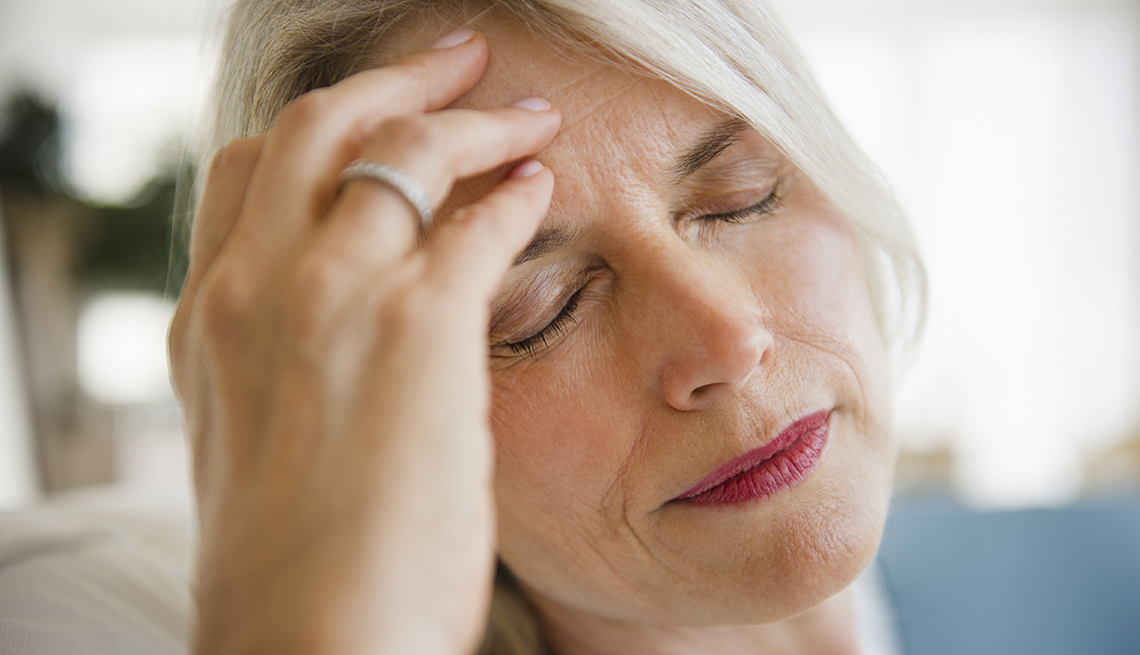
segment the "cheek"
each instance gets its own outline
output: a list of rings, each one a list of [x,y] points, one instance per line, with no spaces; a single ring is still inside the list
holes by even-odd
[[[552,352],[542,360],[534,363],[520,362],[521,371],[497,373],[493,376],[491,422],[497,453],[496,474],[502,484],[514,486],[534,482],[543,483],[528,490],[532,497],[549,496],[545,501],[554,501],[561,497],[572,495],[577,503],[597,495],[596,488],[621,458],[623,447],[613,439],[601,437],[611,432],[597,429],[599,425],[619,426],[628,416],[619,408],[606,402],[620,385],[617,372],[597,371],[598,367],[567,366],[560,352]]]
[[[637,363],[616,355],[614,343],[579,342],[493,374],[492,429],[497,443],[496,485],[501,556],[528,586],[546,595],[586,607],[633,605],[650,589],[652,598],[676,603],[661,615],[680,622],[713,623],[732,617],[741,621],[768,620],[802,611],[848,584],[874,553],[884,517],[894,453],[889,418],[887,357],[869,298],[857,243],[846,223],[823,205],[796,208],[795,219],[778,224],[742,246],[739,261],[775,338],[771,377],[758,380],[758,406],[770,401],[773,389],[801,402],[834,400],[837,407],[833,439],[817,473],[798,491],[731,520],[714,513],[692,515],[666,508],[654,518],[638,515],[623,483],[652,489],[677,461],[689,456],[684,437],[727,438],[721,433],[704,434],[699,426],[655,421],[638,381]],[[676,580],[662,571],[680,572]]]
[[[834,436],[819,470],[810,502],[784,517],[778,541],[786,546],[785,570],[804,574],[829,552],[846,552],[852,559],[852,574],[860,570],[877,546],[888,504],[896,451],[890,407],[891,379],[888,353],[872,303],[858,242],[849,224],[821,201],[798,211],[797,217],[768,238],[769,247],[753,283],[766,313],[765,319],[775,335],[776,366],[786,383],[795,388],[808,380],[835,393]]]
[[[775,349],[784,360],[780,366],[786,373],[799,369],[823,372],[840,394],[839,402],[867,427],[891,437],[889,416],[890,372],[888,353],[868,288],[867,275],[856,236],[846,221],[821,199],[804,201],[795,219],[778,227],[765,236],[764,255],[754,269],[753,288],[763,307],[764,318],[776,341]]]
[[[805,338],[807,342],[826,350],[881,350],[882,341],[867,288],[867,281],[856,237],[846,222],[825,205],[778,227],[768,236],[753,284],[758,296],[763,298],[767,324],[778,334]]]
[[[604,544],[612,538],[610,527],[623,509],[612,492],[637,447],[639,411],[619,400],[629,397],[629,385],[620,362],[593,357],[588,366],[574,360],[579,349],[559,348],[534,363],[520,362],[514,369],[494,373],[491,425],[496,445],[496,487],[501,556],[525,579],[539,586],[563,587],[584,567],[583,558],[597,558],[588,568],[607,567]],[[586,349],[596,356],[598,349]]]

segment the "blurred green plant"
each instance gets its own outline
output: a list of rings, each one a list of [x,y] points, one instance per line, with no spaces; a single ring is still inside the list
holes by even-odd
[[[14,194],[73,203],[78,206],[72,228],[76,250],[74,273],[78,287],[85,290],[104,289],[154,290],[175,299],[180,291],[188,260],[186,230],[194,170],[189,157],[165,168],[127,202],[114,205],[95,204],[76,196],[69,187],[63,174],[64,128],[59,111],[32,91],[20,88],[9,97],[0,116],[0,195]]]
[[[82,229],[76,275],[84,286],[102,288],[148,290],[166,293],[176,298],[185,275],[187,259],[185,241],[181,236],[182,221],[174,210],[180,206],[179,193],[184,186],[177,171],[166,171],[146,184],[128,205],[87,205],[87,219]]]
[[[30,89],[18,89],[9,98],[0,114],[0,180],[6,187],[19,189],[37,195],[50,196],[62,194],[61,164],[62,160],[62,123],[58,110]]]

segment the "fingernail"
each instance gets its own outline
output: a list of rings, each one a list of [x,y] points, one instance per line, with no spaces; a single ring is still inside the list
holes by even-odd
[[[543,98],[533,97],[520,100],[514,103],[513,106],[535,111],[546,111],[552,108],[552,104]]]
[[[509,176],[510,179],[522,178],[531,176],[537,173],[543,169],[543,165],[539,161],[531,159],[521,163],[513,169]]]
[[[474,36],[475,32],[467,28],[460,28],[444,36],[429,46],[429,49],[439,49],[453,47],[466,42]]]

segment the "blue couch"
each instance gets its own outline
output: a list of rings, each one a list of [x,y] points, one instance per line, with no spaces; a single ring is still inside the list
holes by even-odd
[[[1140,496],[1125,498],[1084,502],[1064,508],[1003,512],[977,512],[948,501],[899,501],[891,510],[878,559],[895,614],[905,655],[1140,655]]]

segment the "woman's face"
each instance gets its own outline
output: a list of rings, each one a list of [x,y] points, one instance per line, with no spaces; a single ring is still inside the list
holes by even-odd
[[[775,621],[803,612],[847,585],[872,557],[882,530],[894,456],[885,350],[869,297],[861,256],[851,226],[765,137],[668,85],[548,48],[510,22],[485,20],[478,27],[490,37],[491,60],[484,80],[457,104],[470,107],[497,107],[531,95],[548,98],[565,116],[560,134],[538,157],[556,176],[553,205],[534,243],[509,273],[491,310],[492,428],[496,443],[500,555],[542,608],[655,624],[710,625]],[[450,208],[483,194],[506,174],[500,171],[461,183],[447,204]]]

